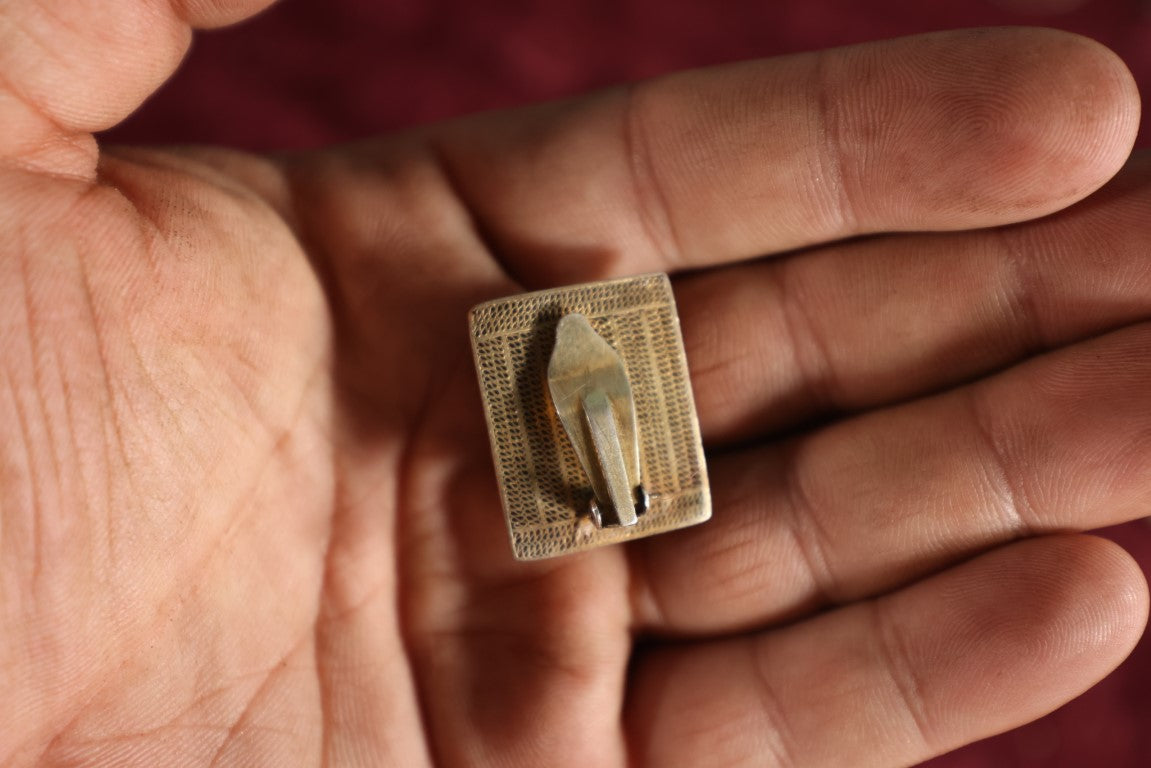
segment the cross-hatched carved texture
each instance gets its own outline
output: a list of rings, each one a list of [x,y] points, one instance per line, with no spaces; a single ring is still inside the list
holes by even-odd
[[[495,300],[475,307],[470,316],[473,351],[487,419],[497,477],[515,556],[519,559],[540,559],[684,527],[709,519],[711,508],[706,469],[673,295],[666,275],[647,276],[572,286]],[[548,395],[547,370],[559,318],[571,313],[585,314],[596,332],[616,349],[625,365],[634,395],[640,445],[641,478],[652,499],[650,508],[635,526],[596,529],[586,514],[592,491]]]

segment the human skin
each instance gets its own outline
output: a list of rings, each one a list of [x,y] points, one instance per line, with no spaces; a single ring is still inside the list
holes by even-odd
[[[1054,31],[1016,30],[947,33],[675,75],[565,103],[471,118],[328,151],[267,159],[218,149],[141,150],[99,147],[90,134],[120,121],[175,68],[191,32],[255,13],[262,1],[16,0],[0,5],[0,697],[0,762],[5,765],[892,766],[909,764],[1037,718],[1091,686],[1126,657],[1145,627],[1148,591],[1137,565],[1115,544],[1080,533],[1151,512],[1151,229],[1151,163],[1129,156],[1139,118],[1138,94],[1122,63],[1095,43]],[[716,515],[704,526],[553,561],[516,563],[506,540],[467,343],[466,310],[478,301],[534,288],[657,270],[672,272],[710,466]]]

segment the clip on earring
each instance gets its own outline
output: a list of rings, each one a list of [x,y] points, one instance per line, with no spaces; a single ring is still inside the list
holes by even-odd
[[[546,558],[682,528],[710,519],[711,507],[706,467],[674,299],[667,275],[658,274],[557,288],[478,304],[470,313],[471,339],[503,509],[515,558],[525,560]]]

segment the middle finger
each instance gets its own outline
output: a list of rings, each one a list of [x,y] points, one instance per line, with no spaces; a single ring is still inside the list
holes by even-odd
[[[954,234],[896,236],[867,240],[677,279],[676,290],[704,438],[714,445],[800,424],[807,420],[892,403],[967,381],[1034,353],[1151,317],[1150,229],[1145,225],[1151,200],[1151,153],[1132,161],[1119,177],[1093,197],[1054,217],[1003,229]]]

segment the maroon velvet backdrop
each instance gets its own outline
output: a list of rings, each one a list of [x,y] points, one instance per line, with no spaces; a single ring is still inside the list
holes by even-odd
[[[285,0],[264,15],[240,27],[200,35],[187,62],[169,85],[107,139],[119,142],[209,142],[265,151],[312,147],[467,112],[565,96],[594,87],[689,67],[954,27],[1017,24],[1061,27],[1094,37],[1121,53],[1146,93],[1151,81],[1151,0],[877,0],[759,0],[551,0]],[[1076,701],[1039,722],[933,761],[935,768],[1027,768],[1140,767],[1151,764],[1151,643],[1144,641],[1120,671]],[[1151,526],[1141,522],[1108,531],[1147,567],[1151,564]],[[1139,144],[1146,145],[1151,135],[1144,129]]]

